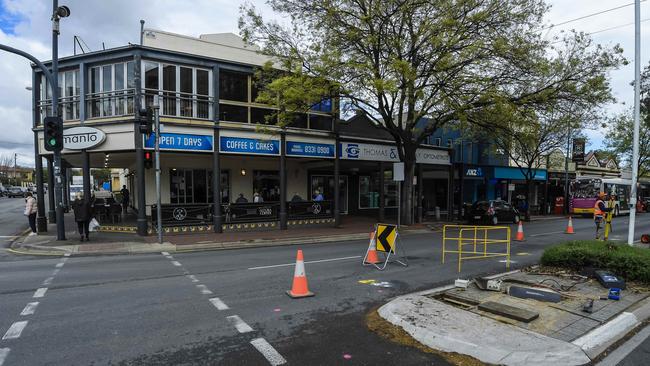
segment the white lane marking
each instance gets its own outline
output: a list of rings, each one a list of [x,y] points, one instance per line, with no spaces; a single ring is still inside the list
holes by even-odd
[[[243,333],[251,332],[254,330],[237,315],[227,316],[226,318],[230,324],[234,326],[237,330],[238,332]]]
[[[325,259],[321,260],[307,261],[304,262],[305,264],[314,263],[332,262],[333,261],[348,260],[361,258],[362,256],[358,255],[358,256],[343,257],[337,258]],[[280,267],[293,266],[295,265],[295,261],[294,263],[281,264],[275,265],[262,266],[256,267],[252,267],[248,268],[248,270],[252,270],[263,269]]]
[[[17,238],[20,236],[0,236],[0,238],[9,238],[9,239],[13,238]]]
[[[48,289],[49,288],[38,288],[35,292],[33,296],[33,298],[39,298],[44,297],[45,294]]]
[[[63,263],[68,262],[66,261],[70,258],[64,257],[61,259],[62,264]]]
[[[174,259],[173,256],[169,255],[167,255],[164,257],[170,260],[173,260]]]
[[[37,306],[38,306],[39,302],[31,302],[27,304],[20,314],[22,316],[30,315],[34,314],[35,311]]]
[[[256,338],[250,342],[267,360],[272,366],[282,365],[287,363],[286,359],[281,355],[263,338]]]
[[[212,291],[208,289],[206,285],[200,284],[199,284],[195,286],[198,288],[199,288],[202,294],[212,294]]]
[[[224,310],[228,310],[229,308],[224,302],[219,299],[220,298],[214,297],[216,298],[210,298],[209,300],[217,309],[221,311]]]
[[[29,321],[19,321],[12,324],[5,334],[2,339],[4,340],[9,339],[15,339],[20,337],[23,330],[26,326],[28,322]]]
[[[55,269],[52,273],[52,276],[56,276],[60,270],[60,268]]]
[[[188,278],[193,282],[199,282],[199,280],[194,276],[196,275],[187,275]]]
[[[50,285],[54,278],[55,277],[49,277],[43,281],[43,285],[48,286],[46,285]]]
[[[58,268],[59,268],[63,267],[65,263],[63,262],[59,262],[61,263],[57,263],[55,267]]]
[[[161,252],[162,255],[167,256],[170,254],[167,252]]]
[[[71,255],[71,253],[66,253],[65,252],[64,257],[70,257]]]
[[[544,235],[556,234],[563,233],[566,231],[557,231],[553,232],[541,233],[528,235],[529,237],[546,236]]]
[[[172,261],[171,263],[175,266],[182,266],[180,265],[182,264],[177,261]]]
[[[4,362],[10,351],[10,349],[8,348],[0,348],[0,366],[2,366]]]

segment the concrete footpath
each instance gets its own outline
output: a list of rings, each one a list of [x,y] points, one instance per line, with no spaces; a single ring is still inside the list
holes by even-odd
[[[590,364],[611,347],[650,318],[650,298],[646,298],[631,306],[623,312],[573,341],[566,341],[548,336],[501,321],[459,308],[438,300],[435,296],[455,287],[451,285],[431,290],[400,296],[389,302],[378,309],[379,315],[390,323],[402,328],[418,342],[432,349],[448,353],[456,353],[468,355],[484,363],[517,366],[526,366],[585,365]],[[491,278],[502,278],[501,274]]]

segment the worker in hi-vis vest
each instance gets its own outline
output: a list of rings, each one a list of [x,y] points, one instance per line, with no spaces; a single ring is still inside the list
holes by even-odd
[[[594,206],[594,221],[596,225],[596,240],[600,239],[600,231],[601,225],[604,220],[604,215],[613,209],[606,207],[604,200],[606,195],[603,191],[598,194],[598,198]]]
[[[605,220],[604,239],[606,242],[609,238],[609,236],[612,232],[612,222],[614,214],[615,204],[615,197],[613,194],[609,194],[611,195],[608,195],[607,203],[607,207],[609,211],[605,215]]]

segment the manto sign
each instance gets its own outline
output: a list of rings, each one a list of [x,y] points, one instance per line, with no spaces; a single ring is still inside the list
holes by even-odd
[[[92,148],[99,145],[104,142],[106,136],[104,132],[98,129],[91,127],[74,127],[63,130],[63,145],[65,149],[76,150],[80,150]]]
[[[400,162],[399,155],[396,147],[389,145],[370,144],[362,143],[342,142],[340,145],[340,158],[348,160],[385,161],[383,162]],[[416,162],[423,164],[451,165],[448,151],[444,150],[438,150],[422,148],[416,150]]]

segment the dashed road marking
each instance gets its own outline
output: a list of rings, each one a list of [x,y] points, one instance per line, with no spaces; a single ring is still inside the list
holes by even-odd
[[[237,315],[227,316],[226,318],[230,324],[234,326],[237,330],[238,332],[243,333],[251,332],[254,330],[238,316]]]
[[[57,263],[55,267],[58,268],[64,267],[62,266],[66,263],[62,262],[59,262],[61,263]]]
[[[4,362],[10,351],[10,349],[8,348],[0,348],[0,366],[2,366]]]
[[[167,252],[161,252],[162,255],[167,256],[170,254]]]
[[[256,338],[250,342],[267,360],[272,366],[282,365],[287,363],[286,359],[281,355],[263,338]]]
[[[310,261],[306,261],[304,262],[305,264],[314,263],[319,263],[337,261],[346,260],[357,259],[363,257],[359,255],[360,256],[355,256],[336,258],[327,259]],[[264,266],[252,267],[248,268],[248,270],[252,270],[263,269],[280,267],[293,266],[295,265],[295,261],[294,263],[281,264]]]
[[[4,340],[9,339],[15,339],[20,337],[23,330],[26,326],[28,322],[29,321],[19,321],[12,324],[5,334],[2,339]]]
[[[175,266],[179,267],[182,265],[177,261],[172,261],[171,263]]]
[[[195,286],[198,288],[199,288],[202,294],[212,294],[212,291],[208,289],[206,285],[200,284]]]
[[[228,310],[229,308],[224,302],[219,299],[220,298],[214,297],[216,298],[210,298],[209,300],[217,309],[221,311],[224,310]]]
[[[70,257],[71,255],[71,253],[66,253],[65,252],[64,257]]]
[[[33,296],[33,298],[40,298],[44,297],[45,293],[47,292],[48,288],[38,288],[35,292]]]
[[[20,314],[22,316],[30,315],[34,314],[35,311],[37,306],[38,306],[39,302],[32,302],[28,303]]]
[[[51,284],[52,280],[53,282],[54,277],[48,277],[48,278],[44,280],[42,284],[46,286]]]
[[[195,276],[195,275],[188,274],[187,277],[193,282],[199,282],[199,281]]]
[[[59,273],[60,269],[61,268],[57,268],[52,272],[52,276],[55,276]]]

